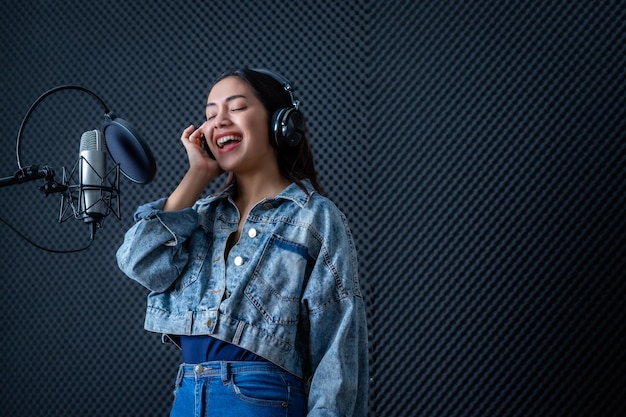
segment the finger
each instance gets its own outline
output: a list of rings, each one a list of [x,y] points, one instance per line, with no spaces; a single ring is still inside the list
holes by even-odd
[[[200,129],[195,129],[189,136],[189,140],[193,142],[199,142],[200,138],[200,137],[202,134],[202,130]]]
[[[185,142],[189,142],[192,141],[191,136],[193,133],[195,129],[194,124],[190,125],[185,129],[183,131],[181,135],[181,141]]]

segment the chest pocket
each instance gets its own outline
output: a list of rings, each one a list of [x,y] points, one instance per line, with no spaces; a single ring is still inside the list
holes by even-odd
[[[308,251],[306,247],[277,235],[273,235],[268,242],[250,281],[245,291],[245,295],[262,315],[265,320],[271,324],[296,325],[298,321],[302,288],[307,268]]]

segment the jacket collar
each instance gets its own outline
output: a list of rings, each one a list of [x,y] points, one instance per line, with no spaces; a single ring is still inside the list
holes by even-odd
[[[273,199],[268,199],[269,201],[288,200],[292,201],[299,205],[302,208],[306,206],[310,198],[315,192],[313,187],[308,179],[304,179],[300,181],[305,189],[303,190],[297,183],[293,182],[289,185]],[[236,184],[232,184],[218,194],[209,199],[216,200],[227,198],[233,198],[236,191]]]

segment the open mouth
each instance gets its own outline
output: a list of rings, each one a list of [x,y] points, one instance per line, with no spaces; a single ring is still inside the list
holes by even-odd
[[[218,148],[222,148],[229,143],[234,142],[239,142],[243,139],[240,136],[230,135],[222,137],[221,137],[216,141]]]

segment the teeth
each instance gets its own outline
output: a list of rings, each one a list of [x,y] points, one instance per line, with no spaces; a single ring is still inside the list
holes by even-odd
[[[232,135],[228,135],[230,136],[225,136],[218,139],[217,141],[217,145],[220,147],[222,147],[227,143],[231,141],[240,141],[241,139],[240,137]]]

